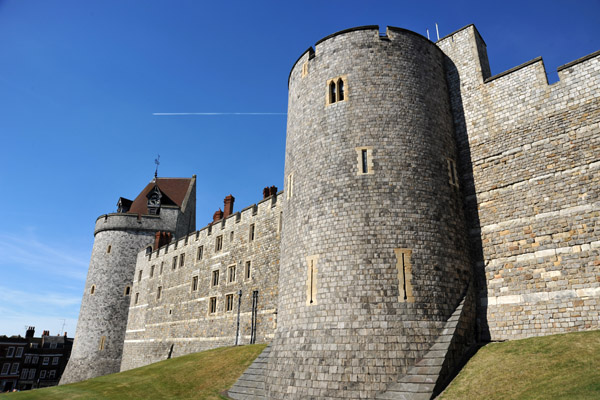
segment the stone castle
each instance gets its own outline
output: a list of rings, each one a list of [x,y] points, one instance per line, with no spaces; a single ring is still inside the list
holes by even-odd
[[[117,212],[99,217],[73,352],[61,383],[73,382],[219,346],[267,342],[271,344],[228,393],[233,399],[346,398],[430,398],[439,392],[469,355],[477,341],[504,340],[599,328],[600,271],[600,51],[558,68],[559,81],[549,86],[541,57],[491,77],[484,40],[471,24],[434,43],[413,32],[389,26],[383,35],[377,26],[356,27],[323,38],[299,57],[290,72],[284,189],[266,188],[261,202],[234,213],[231,195],[207,227],[195,231],[195,179],[155,178],[135,200],[119,199]]]

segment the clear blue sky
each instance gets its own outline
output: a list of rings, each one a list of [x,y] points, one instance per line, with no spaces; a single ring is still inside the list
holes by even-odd
[[[198,112],[285,113],[287,108],[287,77],[294,62],[307,48],[326,35],[354,26],[376,24],[403,27],[434,38],[437,21],[441,37],[474,22],[486,42],[493,75],[542,55],[551,82],[557,80],[556,67],[600,49],[600,1],[354,1],[276,1],[74,0],[0,0],[0,303],[0,334],[24,334],[26,324],[57,335],[64,324],[71,337],[74,333],[92,246],[95,218],[114,210],[119,196],[134,198],[153,176],[155,155],[161,154],[160,176],[198,177],[198,227],[204,226],[227,194],[235,195],[237,211],[261,199],[262,187],[275,185],[282,189],[286,122],[286,115],[156,116],[159,112]]]

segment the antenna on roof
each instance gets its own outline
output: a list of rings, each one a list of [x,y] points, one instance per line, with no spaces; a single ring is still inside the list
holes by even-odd
[[[435,26],[436,24],[436,30],[437,38],[438,42],[440,39],[439,34],[438,25],[436,22]]]
[[[62,324],[61,330],[58,332],[64,332],[64,328],[66,324],[66,319],[62,319],[63,323]]]
[[[160,157],[159,153],[157,157],[154,161],[155,165],[156,164],[155,174],[154,176],[156,180],[157,177],[158,167],[160,164]]]

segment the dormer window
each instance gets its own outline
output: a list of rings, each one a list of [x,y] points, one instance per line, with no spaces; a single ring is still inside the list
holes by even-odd
[[[132,203],[132,201],[128,199],[121,197],[120,197],[117,204],[117,213],[126,213],[130,210]]]
[[[153,190],[148,194],[148,201],[147,206],[149,215],[158,215],[160,212],[160,210],[162,194],[159,189],[156,185]]]

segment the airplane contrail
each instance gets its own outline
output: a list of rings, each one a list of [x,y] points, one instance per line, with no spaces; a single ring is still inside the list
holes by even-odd
[[[183,112],[181,113],[154,113],[151,115],[158,116],[173,116],[194,115],[208,116],[221,115],[287,115],[287,113],[260,112]]]

